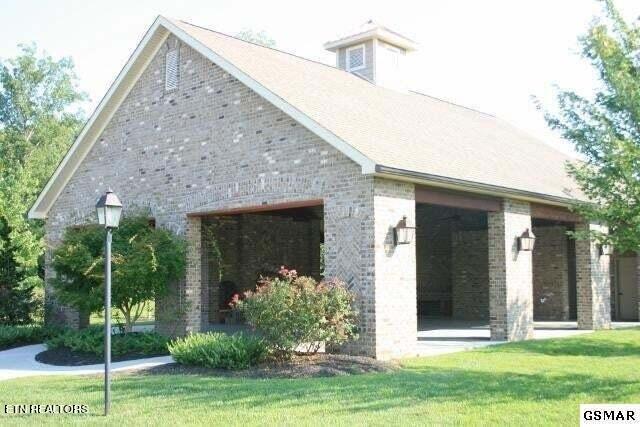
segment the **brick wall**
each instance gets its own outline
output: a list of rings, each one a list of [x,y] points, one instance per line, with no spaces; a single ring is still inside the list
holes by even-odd
[[[346,348],[353,353],[381,357],[409,353],[415,342],[415,245],[400,248],[395,256],[376,257],[375,247],[384,247],[391,220],[395,225],[402,213],[413,219],[415,209],[412,185],[379,180],[363,175],[359,166],[238,81],[191,49],[170,36],[112,118],[49,212],[46,228],[46,241],[53,247],[67,226],[93,221],[95,201],[110,186],[123,201],[125,213],[137,206],[147,208],[158,226],[189,237],[189,267],[185,279],[174,285],[167,297],[156,303],[156,326],[161,332],[179,334],[199,328],[209,316],[201,304],[203,292],[209,292],[200,285],[209,272],[201,270],[199,276],[195,263],[205,257],[195,227],[186,216],[226,209],[308,200],[322,199],[324,204],[325,275],[345,280],[358,296],[356,304],[360,314],[360,339]],[[167,48],[180,48],[180,79],[178,89],[167,93],[164,89],[164,58]],[[73,312],[55,308],[69,317],[78,317]],[[377,318],[383,326],[378,330]]]
[[[361,340],[351,348],[354,352],[375,355],[374,292],[368,290],[374,283],[373,254],[368,252],[373,245],[373,235],[365,232],[373,223],[373,177],[363,175],[359,166],[238,81],[185,45],[170,36],[117,111],[49,212],[46,228],[46,239],[49,247],[55,246],[67,226],[93,221],[95,201],[110,186],[123,201],[125,213],[138,206],[148,209],[159,227],[170,229],[183,236],[187,235],[187,215],[224,209],[315,199],[324,199],[324,215],[327,275],[344,279],[359,293],[368,297],[357,301],[362,314]],[[195,286],[186,292],[184,283],[176,283],[169,297],[157,302],[158,330],[181,333],[200,316],[202,321],[202,308],[187,304],[195,295]],[[180,79],[178,89],[167,93],[164,89],[164,58],[167,48],[180,48]],[[78,316],[61,308],[52,300],[57,312],[63,312],[72,318]],[[194,257],[202,257],[196,246],[188,252]],[[196,280],[195,269],[186,274]],[[197,245],[194,235],[188,244]]]
[[[568,238],[566,234],[567,228],[563,226],[539,226],[531,229],[536,237],[534,250],[532,255],[533,269],[534,315],[535,320],[568,320],[570,315],[569,298]]]
[[[203,250],[207,255],[205,263],[207,275],[202,285],[209,289],[206,293],[207,303],[207,316],[209,322],[216,323],[220,321],[219,309],[228,301],[221,301],[220,282],[229,282],[235,284],[235,293],[253,289],[261,274],[273,273],[282,265],[296,269],[300,275],[312,276],[319,280],[320,246],[322,229],[321,220],[306,219],[280,214],[244,214],[242,215],[211,217],[204,220],[203,228],[207,230],[203,238]],[[315,209],[318,215],[322,216],[322,209]]]
[[[452,270],[453,318],[468,320],[489,320],[489,279],[487,230],[455,231],[452,240]]]

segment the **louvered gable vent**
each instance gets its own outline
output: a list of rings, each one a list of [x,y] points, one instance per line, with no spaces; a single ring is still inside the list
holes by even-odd
[[[177,89],[178,85],[179,71],[179,54],[177,49],[167,51],[165,59],[165,90],[169,91]]]

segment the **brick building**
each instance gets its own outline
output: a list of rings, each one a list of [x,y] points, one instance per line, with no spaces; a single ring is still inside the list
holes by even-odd
[[[92,221],[96,199],[110,186],[128,208],[145,207],[158,227],[170,228],[188,239],[187,274],[166,299],[156,302],[156,329],[172,335],[204,330],[214,323],[234,321],[225,309],[229,294],[252,287],[260,273],[285,263],[311,276],[339,277],[356,292],[360,319],[360,339],[345,350],[380,358],[414,355],[419,318],[441,317],[489,321],[492,340],[529,339],[536,319],[577,319],[579,328],[608,328],[611,316],[609,260],[593,242],[567,240],[568,229],[600,226],[584,223],[566,208],[580,195],[563,169],[566,156],[492,116],[407,90],[402,74],[405,57],[418,47],[414,42],[371,21],[356,33],[324,45],[336,55],[336,68],[160,16],[153,24],[31,209],[29,217],[46,219],[47,279],[56,273],[50,268],[51,253],[67,227]],[[48,319],[76,327],[83,322],[78,313],[57,303],[50,288],[46,295],[53,308]],[[417,228],[414,240],[398,245],[393,231],[403,219]],[[518,239],[529,228],[537,237],[534,251],[523,250]]]

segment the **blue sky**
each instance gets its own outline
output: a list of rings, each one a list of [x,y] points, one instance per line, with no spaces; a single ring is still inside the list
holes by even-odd
[[[577,39],[602,7],[596,0],[500,0],[344,1],[325,0],[316,2],[293,1],[159,0],[114,0],[98,2],[73,0],[2,0],[0,16],[0,57],[6,58],[16,54],[18,43],[35,41],[40,48],[55,56],[71,56],[75,62],[81,87],[92,98],[85,108],[89,113],[104,94],[146,30],[158,14],[184,20],[230,34],[246,29],[263,30],[275,39],[279,48],[309,58],[333,64],[333,55],[322,50],[323,43],[371,18],[419,42],[421,47],[411,58],[410,87],[425,93],[496,115],[565,151],[571,149],[549,130],[531,101],[533,94],[549,105],[553,102],[554,84],[589,94],[595,86],[595,76],[587,63],[577,56]],[[618,5],[629,19],[640,17],[640,0],[618,0]]]

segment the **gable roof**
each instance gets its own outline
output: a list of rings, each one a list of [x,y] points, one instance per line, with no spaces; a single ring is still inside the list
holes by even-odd
[[[31,208],[30,218],[45,218],[50,208],[112,116],[169,34],[173,34],[360,165],[363,173],[406,179],[436,185],[568,205],[571,199],[568,189],[574,189],[575,185],[565,172],[564,164],[570,158],[495,117],[417,93],[403,93],[380,87],[342,70],[290,54],[243,41],[230,36],[183,22],[158,17],[146,34]]]

